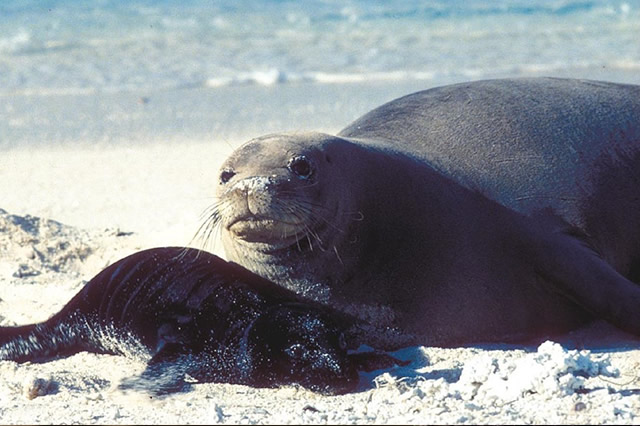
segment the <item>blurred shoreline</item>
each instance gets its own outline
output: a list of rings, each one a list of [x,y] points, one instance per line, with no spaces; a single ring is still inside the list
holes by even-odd
[[[33,93],[0,96],[0,109],[4,117],[0,122],[0,150],[53,147],[60,145],[103,148],[109,145],[130,146],[134,144],[190,143],[197,142],[237,144],[259,135],[284,131],[320,131],[335,133],[366,112],[395,98],[417,91],[442,85],[469,81],[465,79],[447,79],[443,80],[409,80],[339,83],[334,84],[302,82],[297,83],[249,84],[221,87],[201,87],[166,90],[133,90],[114,92],[90,91],[83,93]],[[579,74],[566,70],[548,76],[612,81],[622,83],[640,84],[640,70],[614,71],[602,68]],[[512,75],[487,75],[486,78],[504,78]],[[544,76],[533,73],[514,77],[533,77]]]

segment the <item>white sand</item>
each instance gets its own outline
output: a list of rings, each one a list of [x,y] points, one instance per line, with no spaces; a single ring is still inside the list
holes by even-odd
[[[597,344],[605,349],[583,352],[567,351],[557,344],[546,343],[538,348],[408,348],[395,354],[413,362],[408,367],[362,375],[359,393],[330,398],[292,387],[277,389],[254,389],[243,386],[219,384],[195,384],[190,392],[176,394],[157,400],[143,393],[123,393],[113,389],[120,379],[141,372],[141,363],[121,357],[82,354],[43,364],[18,364],[7,361],[0,362],[0,423],[164,423],[566,423],[640,423],[640,344],[604,324],[568,337],[562,344]],[[0,152],[0,210],[0,254],[0,325],[10,325],[44,320],[62,306],[85,282],[111,262],[137,250],[155,246],[188,244],[199,224],[198,216],[211,201],[219,163],[240,142],[213,138],[216,142],[177,143],[175,138],[162,143],[90,148],[62,143],[49,148],[9,149]],[[323,122],[320,129],[334,130],[347,121],[340,123]],[[304,120],[299,127],[317,129]],[[50,218],[63,224],[37,219]]]

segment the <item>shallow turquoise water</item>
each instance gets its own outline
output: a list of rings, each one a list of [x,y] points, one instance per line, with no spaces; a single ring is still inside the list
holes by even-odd
[[[592,0],[492,1],[486,0],[424,1],[340,0],[309,1],[125,0],[79,1],[75,0],[3,0],[0,4],[0,94],[67,93],[169,89],[204,86],[293,84],[299,82],[333,83],[419,80],[428,85],[451,80],[477,79],[497,75],[573,74],[577,76],[605,69],[613,73],[640,72],[640,0]]]

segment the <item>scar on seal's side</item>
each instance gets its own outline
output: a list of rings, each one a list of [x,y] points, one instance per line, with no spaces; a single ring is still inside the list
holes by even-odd
[[[295,294],[244,269],[205,252],[187,248],[169,247],[141,251],[112,264],[97,275],[59,312],[43,323],[0,328],[0,360],[29,361],[44,361],[82,351],[117,354],[134,354],[149,359],[147,368],[141,376],[127,379],[120,384],[121,388],[144,388],[161,394],[184,388],[186,374],[201,382],[227,382],[262,387],[297,384],[321,393],[338,394],[353,391],[358,384],[358,371],[385,368],[401,361],[377,352],[349,353],[344,333],[351,327],[358,327],[357,321],[323,306],[305,301]]]
[[[571,79],[535,78],[479,81],[434,88],[396,99],[367,113],[334,136],[320,133],[273,134],[254,139],[239,147],[221,166],[217,191],[218,199],[202,228],[205,237],[219,226],[227,257],[266,278],[310,298],[385,327],[395,328],[403,337],[386,341],[388,348],[411,344],[450,346],[478,342],[514,342],[572,330],[594,318],[605,319],[624,330],[640,336],[640,90],[640,86]]]

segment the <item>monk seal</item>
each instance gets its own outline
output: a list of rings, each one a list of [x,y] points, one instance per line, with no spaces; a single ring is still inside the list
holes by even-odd
[[[380,328],[397,330],[398,335],[385,341],[388,348],[409,344],[449,346],[482,342],[516,342],[545,337],[571,330],[594,318],[605,319],[627,331],[640,335],[640,172],[640,86],[571,79],[535,78],[477,81],[429,89],[391,101],[367,113],[334,136],[321,133],[283,133],[259,137],[238,147],[222,165],[216,190],[217,200],[203,224],[205,235],[219,229],[227,258],[306,297],[377,323]]]
[[[186,374],[201,382],[225,382],[261,387],[297,384],[320,393],[337,394],[353,391],[358,384],[358,370],[373,370],[404,363],[388,355],[376,352],[348,353],[344,332],[357,323],[325,307],[302,300],[299,296],[242,268],[203,251],[176,246],[141,251],[116,262],[98,274],[59,312],[43,323],[0,328],[0,360],[44,361],[82,351],[139,356],[149,358],[147,367],[141,376],[127,379],[120,384],[121,389],[143,388],[159,395],[184,389]]]

